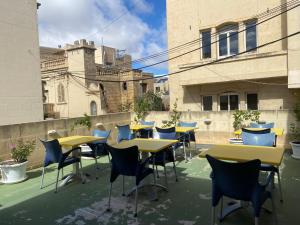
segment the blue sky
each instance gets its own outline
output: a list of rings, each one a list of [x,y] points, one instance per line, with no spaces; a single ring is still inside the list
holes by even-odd
[[[167,46],[166,33],[166,11],[165,0],[39,0],[43,4],[38,11],[39,20],[40,46],[56,47],[60,45],[64,46],[67,43],[72,43],[76,40],[84,38],[95,41],[96,45],[101,45],[102,38],[105,45],[121,49],[126,49],[127,53],[132,55],[133,60],[138,59],[166,50]],[[144,69],[155,74],[162,74],[167,73],[167,63]],[[151,59],[142,63],[135,63],[132,67],[137,68],[157,62],[167,58],[165,57]]]

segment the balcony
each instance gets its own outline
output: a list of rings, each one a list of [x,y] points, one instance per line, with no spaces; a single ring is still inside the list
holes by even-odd
[[[68,63],[67,58],[60,58],[58,59],[52,60],[41,62],[40,67],[41,65],[41,69],[42,73],[44,71],[50,70],[63,69],[68,67]]]

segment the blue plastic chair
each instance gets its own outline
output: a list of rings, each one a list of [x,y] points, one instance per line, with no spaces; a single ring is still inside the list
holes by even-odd
[[[243,144],[246,145],[266,146],[272,147],[273,145],[274,147],[275,139],[275,134],[273,133],[257,134],[246,131],[244,131],[242,132],[242,136]],[[262,171],[273,172],[277,173],[279,189],[280,193],[280,199],[281,203],[283,201],[283,197],[281,185],[280,172],[278,167],[271,165],[267,164],[263,164],[262,163],[261,168]],[[274,186],[274,181],[273,184]]]
[[[57,193],[57,190],[59,175],[60,170],[62,169],[62,178],[63,176],[63,168],[69,165],[76,163],[80,163],[80,168],[82,171],[82,166],[80,157],[70,156],[69,155],[74,151],[80,151],[80,148],[74,148],[64,153],[63,153],[60,145],[57,139],[53,139],[55,140],[46,141],[40,140],[44,146],[46,151],[46,155],[45,155],[43,168],[42,173],[42,177],[41,184],[40,188],[42,189],[43,187],[45,171],[45,168],[50,165],[54,163],[58,164],[57,170],[58,169],[56,181],[55,193]]]
[[[182,122],[182,121],[178,123],[178,126],[181,127],[195,127],[197,126],[197,122]],[[190,141],[196,142],[194,141],[196,141],[195,138],[195,132],[193,131],[185,133],[187,134],[188,139],[185,140],[189,143],[190,143]]]
[[[124,149],[118,149],[111,146],[105,144],[105,146],[110,153],[112,157],[112,164],[110,180],[110,190],[109,194],[108,207],[107,211],[110,211],[110,205],[112,189],[112,183],[116,180],[119,175],[128,176],[136,177],[135,178],[135,217],[137,216],[137,212],[138,190],[138,186],[142,180],[150,174],[153,173],[154,177],[154,184],[156,184],[156,181],[153,169],[145,166],[149,163],[150,157],[143,161],[139,159],[139,154],[138,147],[134,146]],[[123,180],[123,192],[124,190],[124,178]]]
[[[269,184],[271,178],[269,176],[266,184],[262,185],[258,182],[260,166],[261,163],[259,159],[241,163],[232,163],[221,161],[210,156],[211,155],[205,155],[208,161],[212,168],[212,172],[211,176],[212,182],[212,224],[215,225],[215,209],[221,199],[221,219],[223,219],[222,211],[223,205],[223,196],[225,196],[237,200],[247,201],[251,202],[254,210],[255,224],[258,225],[258,220],[262,206],[267,199],[271,199],[273,208],[273,212],[275,216],[275,210],[271,192],[267,191],[266,188]]]
[[[93,158],[95,161],[96,170],[99,170],[98,160],[96,160],[102,156],[107,156],[109,161],[110,161],[110,157],[108,152],[104,146],[105,143],[107,143],[107,139],[109,138],[111,131],[111,130],[106,131],[104,130],[95,129],[94,131],[93,129],[92,135],[97,137],[101,137],[105,138],[105,139],[97,141],[91,143],[87,143],[87,144],[91,149],[93,151],[83,152],[81,153],[81,157],[82,156],[90,158]],[[98,179],[97,175],[96,178],[97,179]]]
[[[250,125],[251,128],[268,128],[269,129],[274,128],[274,122],[271,123],[261,124],[251,122]]]
[[[117,143],[119,143],[124,140],[129,140],[133,139],[133,134],[131,133],[130,126],[128,125],[117,125],[118,133],[117,139]]]
[[[150,158],[150,163],[155,165],[156,169],[157,177],[159,177],[158,172],[157,166],[161,166],[164,167],[165,183],[165,184],[168,188],[167,174],[166,169],[166,164],[172,162],[173,164],[173,168],[175,176],[175,181],[177,182],[178,180],[176,168],[175,159],[175,151],[178,147],[182,146],[182,143],[176,143],[176,144],[159,152],[152,156],[155,157],[155,162],[151,159]],[[156,127],[156,131],[153,138],[156,139],[162,139],[177,140],[178,138],[175,131],[175,127],[167,128],[165,129]]]
[[[275,139],[275,134],[273,133],[253,133],[253,131],[248,132],[247,130],[243,130],[242,135],[242,140],[244,145],[249,145],[264,146],[268,146],[272,147],[274,145]]]
[[[152,128],[148,128],[146,129],[142,129],[139,131],[141,139],[142,138],[153,138],[153,130]],[[155,122],[156,121],[142,121],[144,120],[140,121],[141,125],[145,125],[154,126]]]

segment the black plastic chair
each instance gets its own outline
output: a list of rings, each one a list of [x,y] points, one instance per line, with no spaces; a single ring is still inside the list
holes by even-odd
[[[154,174],[154,170],[146,166],[149,162],[150,157],[143,161],[139,159],[139,154],[138,147],[134,146],[124,149],[118,149],[111,146],[105,144],[106,148],[110,153],[112,157],[111,162],[112,164],[110,180],[110,190],[109,194],[108,207],[107,211],[110,211],[110,206],[112,187],[112,183],[116,180],[119,175],[128,176],[132,176],[136,178],[135,181],[135,218],[137,215],[137,211],[138,191],[138,187],[141,181],[150,174],[153,173],[154,177],[154,184],[156,184],[155,176]],[[123,184],[124,186],[124,181]]]
[[[93,158],[95,161],[96,170],[99,170],[98,160],[96,160],[102,156],[107,156],[109,161],[110,161],[110,157],[108,152],[105,147],[104,144],[107,143],[107,139],[108,139],[111,132],[111,130],[106,131],[95,129],[92,134],[97,137],[101,137],[105,138],[105,139],[98,141],[93,142],[91,143],[87,143],[87,144],[91,149],[92,151],[81,152],[81,156],[87,157],[89,158]],[[97,179],[98,179],[97,175],[96,178]]]
[[[161,166],[164,168],[165,182],[166,187],[168,187],[167,175],[166,166],[167,163],[173,163],[173,167],[176,183],[178,180],[175,161],[175,149],[182,145],[181,143],[177,143],[157,153],[151,155],[156,158],[155,159],[154,163],[156,167],[156,171],[157,177],[159,177],[158,172],[157,166]],[[177,138],[175,130],[175,127],[165,129],[156,127],[157,132],[154,135],[154,139],[165,139],[176,140]],[[151,158],[149,163],[153,164],[153,158]]]
[[[45,171],[45,168],[50,165],[54,163],[58,164],[57,170],[58,168],[56,182],[55,193],[57,193],[57,189],[59,177],[59,174],[60,170],[69,165],[76,163],[80,163],[80,168],[82,171],[82,166],[80,156],[78,157],[72,156],[68,156],[74,151],[80,151],[80,148],[74,148],[64,153],[63,153],[60,145],[57,139],[53,139],[55,140],[46,141],[40,140],[44,146],[46,151],[42,173],[42,177],[41,184],[40,188],[42,189],[43,187]],[[62,178],[63,176],[63,169],[62,171]]]
[[[212,180],[212,224],[215,225],[215,209],[221,199],[221,215],[222,217],[223,200],[223,196],[238,200],[251,202],[254,210],[255,220],[255,225],[258,225],[260,213],[262,206],[267,199],[271,199],[272,202],[273,212],[275,216],[275,211],[274,204],[271,193],[265,189],[269,184],[271,179],[269,175],[266,185],[259,184],[258,180],[259,176],[259,172],[261,163],[259,159],[241,163],[232,163],[221,161],[210,156],[206,155],[208,161],[212,168],[212,172],[211,176]]]

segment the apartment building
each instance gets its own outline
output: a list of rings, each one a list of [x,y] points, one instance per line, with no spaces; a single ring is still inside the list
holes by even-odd
[[[71,44],[67,44],[64,48],[54,48],[40,47],[41,63],[41,69],[43,85],[43,94],[45,117],[66,118],[82,116],[85,113],[89,115],[99,115],[107,113],[118,112],[123,110],[127,110],[133,107],[135,99],[149,90],[153,90],[153,80],[149,79],[144,81],[132,81],[147,78],[152,78],[153,74],[145,73],[139,70],[135,70],[131,68],[131,56],[126,54],[122,54],[116,49],[105,46],[96,47],[93,41],[87,42],[84,38]]]
[[[37,4],[36,0],[12,0],[8,1],[0,1],[0,89],[0,125],[13,124],[38,121],[43,120],[42,95],[42,91],[39,66],[40,62],[39,57],[39,51],[37,23]]]
[[[298,31],[300,31],[300,7],[296,7],[283,14],[284,11],[291,8],[289,2],[280,0],[270,0],[266,1],[254,0],[246,0],[242,1],[230,0],[223,1],[215,0],[208,1],[202,0],[191,0],[187,1],[177,0],[167,0],[167,18],[168,48],[172,49],[185,43],[191,43],[180,49],[169,54],[169,59],[187,52],[191,52],[175,59],[169,61],[169,73],[177,71],[183,72],[169,76],[170,96],[171,106],[177,98],[179,109],[184,111],[191,110],[201,111],[242,110],[260,110],[291,109],[299,93],[300,83],[300,34],[260,48],[260,46]],[[265,22],[261,22],[271,16],[275,17]],[[225,58],[233,55],[237,55],[231,58]],[[273,16],[281,12],[280,16]],[[248,53],[241,54],[244,50]]]

